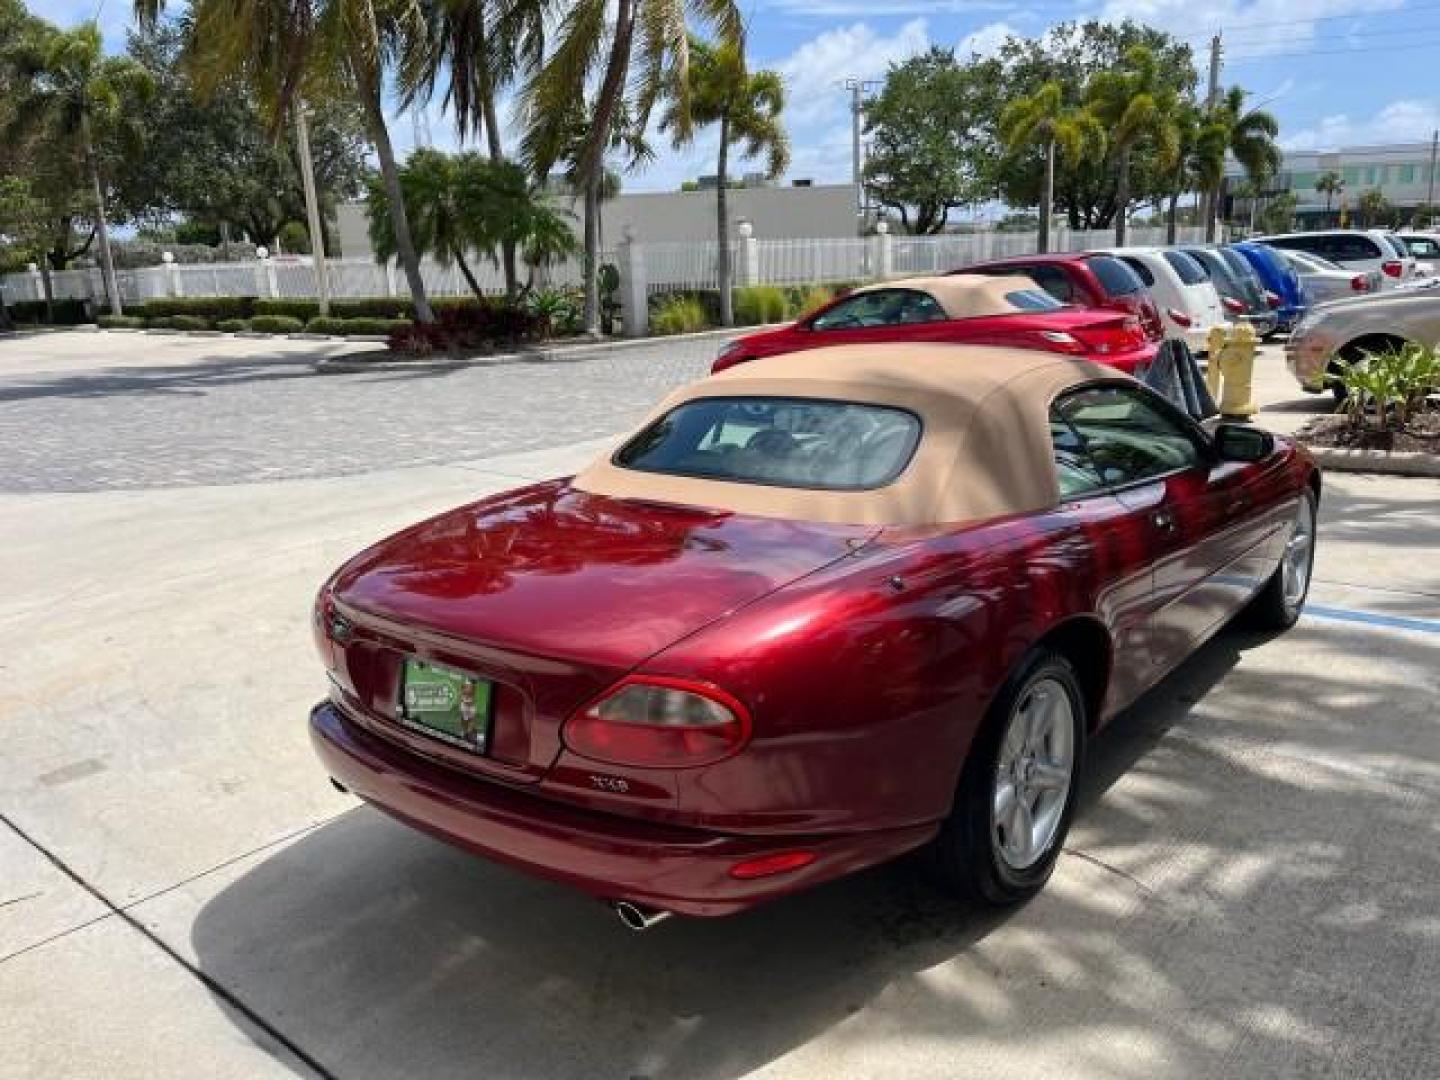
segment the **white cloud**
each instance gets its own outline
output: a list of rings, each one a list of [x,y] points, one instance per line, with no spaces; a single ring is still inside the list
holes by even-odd
[[[966,35],[959,43],[956,50],[957,56],[967,60],[972,54],[988,58],[998,53],[1000,46],[1009,38],[1013,36],[1021,37],[1025,36],[1013,26],[1002,20],[985,25]]]
[[[825,32],[806,42],[778,63],[772,65],[784,78],[787,94],[786,117],[792,125],[799,126],[832,117],[848,108],[847,94],[842,85],[846,78],[877,79],[882,77],[890,65],[927,49],[930,45],[927,23],[922,17],[904,23],[893,36],[885,37],[863,22]]]
[[[1348,146],[1421,141],[1429,140],[1433,131],[1440,127],[1440,104],[1432,100],[1414,99],[1401,99],[1390,103],[1368,118],[1355,118],[1343,113],[1326,116],[1312,126],[1283,135],[1280,141],[1286,150],[1325,150]]]
[[[1192,0],[1106,0],[1099,12],[1099,19],[1115,23],[1127,17],[1170,32],[1193,42],[1199,64],[1204,67],[1209,35],[1221,30],[1226,53],[1237,60],[1252,59],[1276,53],[1291,53],[1314,44],[1321,21],[1352,14],[1359,16],[1402,8],[1407,0],[1256,0],[1252,4],[1237,0],[1217,0],[1198,9]]]

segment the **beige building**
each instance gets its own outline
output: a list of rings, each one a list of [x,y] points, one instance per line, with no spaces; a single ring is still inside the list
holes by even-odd
[[[733,189],[727,193],[732,231],[742,221],[749,221],[757,238],[845,238],[857,236],[856,188],[848,184],[805,186],[762,186]],[[690,191],[624,193],[602,206],[602,230],[604,247],[613,247],[630,227],[637,242],[660,243],[713,240],[715,233],[715,192],[713,188]],[[337,208],[337,224],[342,256],[349,258],[370,256],[372,249],[368,239],[363,203],[348,203]],[[577,198],[572,205],[577,233],[580,227],[580,206]]]

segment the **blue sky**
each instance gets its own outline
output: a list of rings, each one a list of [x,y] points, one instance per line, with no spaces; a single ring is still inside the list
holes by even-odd
[[[1440,48],[1440,0],[1223,0],[1199,5],[1190,0],[775,0],[741,0],[748,19],[750,65],[778,69],[785,78],[789,96],[787,119],[793,145],[791,177],[811,177],[817,182],[848,180],[850,167],[850,140],[845,78],[881,79],[888,65],[936,44],[985,53],[1010,33],[1036,35],[1057,22],[1094,16],[1115,21],[1130,16],[1188,39],[1203,62],[1210,35],[1220,30],[1227,45],[1223,84],[1239,83],[1281,119],[1283,144],[1300,149],[1427,139],[1440,122],[1440,87],[1435,86],[1433,53]],[[627,190],[672,189],[685,179],[713,170],[714,144],[702,135],[691,148],[678,152],[661,143],[657,160],[642,172],[625,178]],[[414,143],[417,126],[437,146],[453,145],[447,119],[435,112],[422,127],[407,117],[395,117],[392,134],[402,150]],[[29,0],[31,10],[63,25],[93,16],[97,0]],[[98,11],[111,48],[122,46],[130,0],[103,0]]]

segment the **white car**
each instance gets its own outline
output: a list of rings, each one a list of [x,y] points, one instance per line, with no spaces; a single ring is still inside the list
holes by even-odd
[[[1396,234],[1405,245],[1418,266],[1424,269],[1432,277],[1440,274],[1440,233],[1407,231]]]
[[[1416,263],[1402,244],[1392,244],[1391,234],[1379,229],[1364,230],[1328,230],[1257,237],[1256,241],[1278,249],[1294,250],[1321,257],[1346,269],[1364,271],[1374,270],[1380,272],[1382,289],[1395,288],[1416,276]]]
[[[1220,297],[1205,268],[1191,256],[1180,250],[1154,247],[1110,248],[1107,253],[1119,258],[1137,274],[1148,288],[1161,314],[1167,337],[1183,340],[1194,353],[1205,353],[1210,329],[1227,325],[1226,313]]]
[[[1273,249],[1294,268],[1301,281],[1302,287],[1315,304],[1367,295],[1380,291],[1380,274],[1379,270],[1359,271],[1344,268],[1319,256],[1299,251],[1277,248]]]

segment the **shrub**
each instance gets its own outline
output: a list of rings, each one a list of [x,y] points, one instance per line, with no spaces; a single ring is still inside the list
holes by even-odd
[[[212,322],[224,319],[247,318],[253,314],[257,298],[248,296],[232,297],[156,298],[136,307],[135,313],[152,320],[176,316],[194,316]]]
[[[359,335],[388,335],[399,328],[410,324],[408,319],[315,317],[305,324],[305,332],[340,336]]]
[[[836,295],[830,287],[822,285],[813,285],[801,290],[797,290],[792,303],[792,309],[797,318],[807,316],[833,300]]]
[[[707,325],[720,325],[720,295],[718,290],[696,290],[680,289],[675,290],[651,293],[648,298],[648,308],[652,322],[657,313],[667,306],[676,298],[693,300],[699,303]]]
[[[535,339],[543,334],[544,322],[542,316],[525,307],[501,301],[460,303],[437,306],[438,322],[429,325],[413,324],[398,327],[390,332],[390,345],[392,350],[413,355],[425,355],[437,351],[477,349],[498,343],[509,343]]]
[[[412,319],[414,314],[412,303],[409,298],[389,297],[372,297],[340,300],[332,300],[330,304],[330,316],[338,318]]]
[[[223,319],[216,323],[216,329],[229,333],[233,333],[246,331],[250,329],[250,321],[242,318],[233,318],[229,319]]]
[[[302,323],[319,316],[319,305],[317,300],[295,299],[257,299],[253,307],[253,316],[288,318],[298,320]]]
[[[583,328],[583,295],[577,290],[538,290],[525,298],[524,306],[537,320],[537,331],[540,336],[549,336],[553,334],[576,334]]]
[[[47,321],[44,301],[21,301],[9,305],[8,310],[13,321],[18,325],[78,325],[89,321],[89,316],[84,301],[76,299],[57,299],[52,302],[51,316]]]
[[[281,334],[290,333],[297,333],[303,331],[305,324],[298,318],[281,315],[259,315],[249,320],[249,326],[251,330],[260,332]]]
[[[1365,428],[1370,411],[1375,412],[1377,428],[1390,427],[1392,415],[1396,425],[1403,428],[1415,411],[1423,408],[1428,395],[1440,388],[1440,356],[1434,348],[1411,343],[1401,348],[1366,354],[1351,362],[1340,362],[1339,378],[1348,392],[1341,406],[1355,427]]]
[[[147,325],[152,328],[163,329],[170,329],[182,331],[205,330],[211,326],[207,319],[193,315],[172,315],[146,319]]]
[[[704,329],[709,324],[703,304],[695,297],[676,294],[666,299],[652,315],[650,319],[650,328],[655,335],[668,335],[692,332]]]
[[[147,321],[142,317],[131,315],[116,316],[112,315],[101,315],[96,320],[98,325],[104,329],[140,329],[145,327]]]
[[[732,292],[735,321],[741,325],[753,325],[783,321],[787,313],[787,300],[784,290],[775,285],[758,285],[736,289]]]

